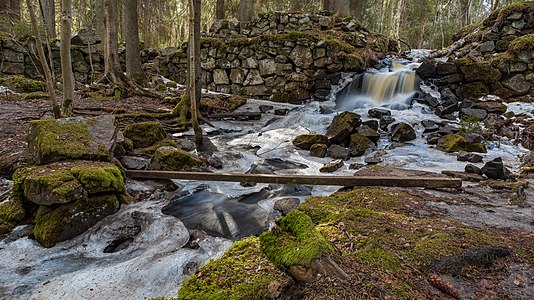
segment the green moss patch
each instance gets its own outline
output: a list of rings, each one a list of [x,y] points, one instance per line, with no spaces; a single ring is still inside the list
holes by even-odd
[[[119,169],[114,165],[79,165],[70,169],[70,173],[80,182],[85,190],[90,194],[101,193],[105,192],[110,193],[121,193],[125,191],[124,180]]]
[[[6,202],[0,205],[0,222],[9,223],[17,223],[23,220],[26,216],[26,212],[21,199],[17,197],[12,197]]]
[[[464,137],[460,135],[456,134],[448,134],[438,139],[437,149],[446,152],[457,152],[462,151],[483,153],[487,153],[486,145],[479,143],[471,143]]]
[[[260,235],[261,247],[263,253],[276,265],[282,267],[290,267],[296,265],[306,267],[312,267],[312,263],[323,255],[333,252],[333,248],[316,229],[310,217],[301,211],[295,210],[278,221],[280,227],[280,231],[272,231],[266,232]]]
[[[157,121],[153,121],[149,122],[143,122],[130,124],[125,127],[124,132],[124,136],[128,138],[133,142],[134,148],[142,148],[150,146],[162,140],[166,137],[166,133],[161,123]]]
[[[227,251],[222,258],[212,261],[202,268],[194,275],[184,282],[179,292],[177,299],[184,300],[211,299],[209,300],[222,299],[230,299],[234,300],[247,299],[269,299],[267,288],[270,283],[277,280],[284,281],[288,281],[288,276],[275,267],[260,251],[260,243],[258,237],[248,237],[235,243],[232,248]]]
[[[40,92],[44,91],[46,86],[45,82],[28,78],[18,75],[10,75],[6,76],[2,76],[0,79],[0,85],[6,86],[11,90],[21,93],[25,93]]]
[[[154,154],[150,163],[149,169],[156,170],[162,170],[173,171],[186,170],[191,169],[196,167],[200,167],[203,165],[203,161],[199,158],[193,155],[182,149],[169,146],[165,146],[157,149]]]

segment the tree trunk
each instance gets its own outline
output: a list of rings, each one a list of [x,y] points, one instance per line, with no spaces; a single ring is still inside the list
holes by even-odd
[[[335,14],[342,15],[348,15],[350,12],[350,4],[348,0],[336,0],[331,4],[332,8],[332,10]]]
[[[328,0],[323,0],[323,10],[328,11],[332,11],[332,1]]]
[[[104,8],[104,0],[94,0],[94,7],[92,12],[93,20],[93,26],[97,32],[98,36],[104,39]]]
[[[52,0],[39,0],[40,4],[41,12],[44,22],[48,38],[52,39],[56,39],[56,35],[55,8],[54,1]]]
[[[122,0],[123,16],[123,31],[126,48],[126,72],[128,77],[138,83],[142,83],[144,80],[144,74],[141,63],[139,44],[138,21],[137,0]]]
[[[104,0],[104,25],[105,29],[104,40],[104,60],[105,68],[104,72],[110,82],[115,83],[119,81],[116,75],[121,72],[118,54],[118,20],[116,0]]]
[[[71,48],[71,34],[72,12],[72,4],[71,0],[61,0],[61,44],[60,48],[61,66],[63,81],[63,115],[67,117],[72,116],[73,112],[74,88],[75,83],[72,69]]]
[[[247,22],[251,20],[254,13],[254,8],[256,1],[257,0],[240,0],[239,5],[239,20],[242,22]]]
[[[224,19],[225,17],[225,1],[223,0],[217,0],[216,3],[216,19]]]
[[[9,6],[10,12],[10,18],[11,22],[16,23],[20,21],[21,19],[21,8],[20,1],[22,0],[3,0],[10,2],[10,8]]]
[[[50,97],[52,105],[52,109],[55,119],[61,118],[61,114],[59,106],[58,106],[55,92],[55,88],[52,74],[47,62],[47,59],[44,50],[38,27],[37,20],[32,0],[26,0],[33,30],[35,35],[36,41],[36,45],[40,61],[45,75],[48,93]]]
[[[191,121],[195,136],[195,144],[197,145],[197,149],[201,149],[203,138],[202,131],[199,125],[198,114],[199,114],[198,107],[200,103],[201,94],[200,75],[201,70],[200,65],[200,24],[201,0],[190,0],[190,27],[189,46],[188,50],[189,54],[189,77],[191,108]]]

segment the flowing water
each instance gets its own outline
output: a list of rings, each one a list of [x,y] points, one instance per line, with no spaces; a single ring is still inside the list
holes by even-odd
[[[311,195],[327,195],[340,188],[325,186],[300,186],[257,184],[253,186],[229,183],[176,181],[181,190],[173,194],[156,192],[143,202],[121,207],[119,213],[108,217],[79,237],[47,249],[25,236],[29,228],[21,226],[0,243],[0,299],[137,299],[160,296],[170,297],[175,296],[182,282],[210,259],[220,257],[231,245],[233,240],[249,234],[256,234],[270,227],[277,216],[272,207],[277,200],[286,197],[295,197],[302,200]],[[296,149],[291,142],[296,135],[311,133],[324,133],[338,111],[351,110],[361,115],[363,120],[368,120],[367,111],[369,106],[386,106],[407,108],[416,83],[411,67],[400,67],[394,63],[390,69],[363,75],[359,84],[357,76],[337,101],[312,102],[304,106],[251,100],[238,111],[258,111],[260,105],[269,105],[290,111],[287,116],[276,116],[270,112],[263,114],[261,120],[252,122],[240,121],[214,121],[215,128],[203,127],[210,140],[219,149],[213,156],[222,162],[223,168],[217,172],[251,172],[285,174],[318,175],[320,167],[332,159],[311,157],[307,151]],[[390,149],[387,133],[383,133],[376,149],[384,152],[384,165],[424,171],[463,170],[465,163],[458,162],[454,154],[443,153],[427,146],[420,120],[442,121],[425,106],[415,103],[407,109],[391,111],[397,122],[406,122],[416,128],[417,138],[401,147]],[[490,143],[488,153],[483,155],[485,161],[500,156],[512,171],[517,172],[519,156],[529,152],[503,139],[500,144]],[[352,175],[355,171],[348,168],[350,164],[363,164],[366,156],[374,155],[369,149],[364,156],[350,159],[333,175]],[[509,108],[517,112],[524,112],[532,117],[533,105],[512,103]],[[206,235],[190,229],[200,229],[213,235]],[[130,189],[144,184],[129,183]],[[190,137],[193,132],[186,132],[179,135]],[[327,115],[320,112],[333,110]]]

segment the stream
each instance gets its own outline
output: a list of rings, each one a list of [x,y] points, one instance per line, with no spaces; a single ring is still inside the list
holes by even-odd
[[[82,235],[48,249],[23,236],[29,231],[27,226],[18,227],[0,243],[0,299],[140,299],[160,296],[171,297],[176,296],[182,282],[211,259],[219,258],[232,244],[233,240],[270,229],[279,214],[272,209],[275,201],[289,197],[303,200],[312,195],[326,196],[340,188],[333,186],[301,186],[258,184],[249,187],[236,183],[200,182],[175,180],[180,189],[173,193],[156,191],[144,201],[130,205],[123,205],[118,213],[107,217]],[[213,121],[215,128],[204,126],[204,131],[218,151],[213,156],[222,162],[222,168],[216,172],[243,172],[310,175],[320,175],[319,169],[333,159],[311,157],[307,151],[295,148],[291,142],[296,135],[311,133],[324,133],[338,111],[351,110],[361,115],[363,121],[368,120],[367,107],[387,104],[365,99],[364,105],[357,105],[353,102],[341,105],[332,100],[297,105],[251,100],[237,111],[258,111],[261,105],[274,106],[257,121]],[[424,129],[420,120],[444,122],[425,106],[417,103],[409,106],[407,93],[403,86],[401,98],[391,94],[389,99],[407,110],[392,110],[392,116],[396,121],[411,124],[416,130],[417,138],[401,147],[390,149],[387,133],[382,133],[376,151],[367,150],[364,156],[349,159],[334,175],[352,176],[356,170],[348,168],[352,164],[365,165],[364,159],[380,149],[383,153],[383,165],[416,170],[439,172],[443,170],[463,171],[465,163],[456,161],[456,156],[430,148],[422,136]],[[529,151],[503,139],[499,144],[490,142],[488,153],[482,155],[486,161],[500,156],[513,173],[518,171],[519,157]],[[510,110],[532,114],[534,105],[514,103],[508,105]],[[142,182],[127,181],[128,190],[142,189]],[[287,110],[287,115],[281,116],[273,114],[274,109]],[[176,138],[192,136],[190,131],[175,135]]]

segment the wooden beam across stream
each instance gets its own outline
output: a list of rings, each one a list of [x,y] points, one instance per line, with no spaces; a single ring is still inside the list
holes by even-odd
[[[297,175],[265,174],[216,173],[198,172],[162,171],[136,170],[127,170],[126,175],[131,178],[144,179],[174,179],[204,181],[238,182],[257,183],[286,184],[305,185],[319,185],[342,186],[371,186],[394,187],[411,187],[434,188],[460,188],[462,185],[462,180],[457,178],[429,177],[398,177],[376,176],[331,176]]]

